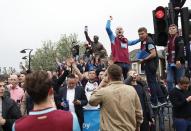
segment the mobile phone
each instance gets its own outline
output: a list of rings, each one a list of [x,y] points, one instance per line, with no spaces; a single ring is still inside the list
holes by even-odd
[[[88,26],[85,26],[85,31],[88,31]]]

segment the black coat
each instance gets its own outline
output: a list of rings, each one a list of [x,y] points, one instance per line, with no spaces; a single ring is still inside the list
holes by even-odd
[[[191,102],[187,102],[186,98],[190,96],[191,96],[191,89],[189,86],[188,90],[184,91],[185,90],[177,89],[176,87],[174,88],[170,91],[169,96],[171,102],[173,106],[173,117],[177,118],[181,118],[184,119],[189,118],[190,120],[191,116]]]
[[[81,128],[84,121],[83,109],[83,105],[84,107],[88,102],[87,97],[86,97],[84,89],[81,87],[77,86],[75,89],[75,92],[74,99],[80,100],[81,101],[81,105],[74,105],[75,111],[78,118],[78,120],[80,124]],[[62,105],[61,107],[62,100],[67,98],[67,88],[66,86],[61,88],[60,87],[59,93],[57,98],[56,103],[58,109],[63,109]]]
[[[5,96],[5,97],[2,98],[2,116],[6,121],[5,125],[2,126],[3,130],[6,131],[10,131],[12,130],[12,126],[15,121],[16,120],[20,118],[21,116],[21,112],[15,101],[11,99],[10,98]]]
[[[141,80],[137,81],[137,84],[141,87],[143,87],[139,89],[139,93],[137,89],[135,89],[138,95],[139,96],[143,111],[144,115],[144,120],[150,121],[152,122],[153,115],[153,111],[151,105],[150,96],[147,90],[148,87],[147,86],[146,82]],[[134,79],[130,76],[129,76],[124,80],[124,84],[129,85],[133,86],[131,84],[131,81]]]
[[[154,42],[152,38],[149,36],[148,35],[146,43],[145,48],[145,51],[149,53],[150,55],[151,53],[148,47],[149,45],[153,45],[155,49],[156,55],[154,58],[150,58],[150,59],[144,61],[144,66],[150,67],[149,68],[150,70],[154,72],[156,72],[158,67],[159,60],[156,47]],[[143,46],[144,48],[143,44],[144,45],[142,40],[141,42],[141,46]]]
[[[67,70],[65,70],[63,74],[57,79],[52,79],[52,85],[55,92],[55,95],[57,95],[59,91],[60,86],[62,85],[66,78],[69,74],[70,72]]]
[[[178,36],[177,38],[176,36],[175,43],[175,61],[180,61],[182,65],[183,64],[185,63],[185,59],[184,46],[184,41],[182,36]]]

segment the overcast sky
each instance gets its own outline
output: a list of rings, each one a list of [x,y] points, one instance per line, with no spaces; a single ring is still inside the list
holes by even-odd
[[[30,48],[34,49],[42,47],[42,41],[50,40],[54,41],[58,41],[61,35],[64,34],[77,33],[80,41],[86,41],[83,33],[85,24],[89,27],[89,32],[91,39],[96,33],[100,38],[100,43],[101,41],[110,53],[110,43],[107,35],[105,29],[106,20],[107,20],[111,14],[113,16],[112,29],[114,30],[116,26],[120,26],[124,27],[126,37],[131,40],[138,37],[137,33],[137,29],[142,26],[145,26],[149,32],[153,33],[153,28],[152,11],[158,6],[167,6],[169,1],[170,0],[0,0],[0,63],[0,67],[11,66],[17,69],[20,61],[21,63],[23,54],[19,53],[22,49],[26,48]],[[187,0],[185,6],[191,7],[191,3],[190,0]]]

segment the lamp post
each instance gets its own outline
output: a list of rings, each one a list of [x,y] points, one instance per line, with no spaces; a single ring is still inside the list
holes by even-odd
[[[19,52],[21,53],[26,53],[27,50],[29,51],[29,55],[28,56],[29,60],[29,64],[28,68],[29,72],[31,68],[31,53],[33,50],[34,49],[24,49]],[[21,59],[27,59],[27,57],[25,56]]]
[[[21,58],[25,60],[27,59],[27,56],[25,56],[23,57]]]

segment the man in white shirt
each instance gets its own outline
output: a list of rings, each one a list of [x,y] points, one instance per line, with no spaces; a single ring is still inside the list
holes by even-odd
[[[77,82],[74,74],[70,74],[72,75],[67,76],[67,86],[63,87],[59,90],[59,94],[57,100],[56,99],[56,104],[59,109],[68,110],[72,112],[76,113],[81,129],[84,121],[83,112],[83,106],[84,106],[88,103],[87,98],[85,94],[85,92],[83,88],[79,86],[76,86],[76,84]]]
[[[90,70],[88,73],[88,79],[84,79],[82,83],[85,83],[84,88],[85,86],[85,91],[88,101],[89,101],[91,95],[94,90],[98,88],[98,80],[96,78],[96,71],[94,70]],[[97,109],[100,107],[98,106],[92,106],[88,104],[83,108],[88,109]],[[84,82],[85,81],[87,82]]]

